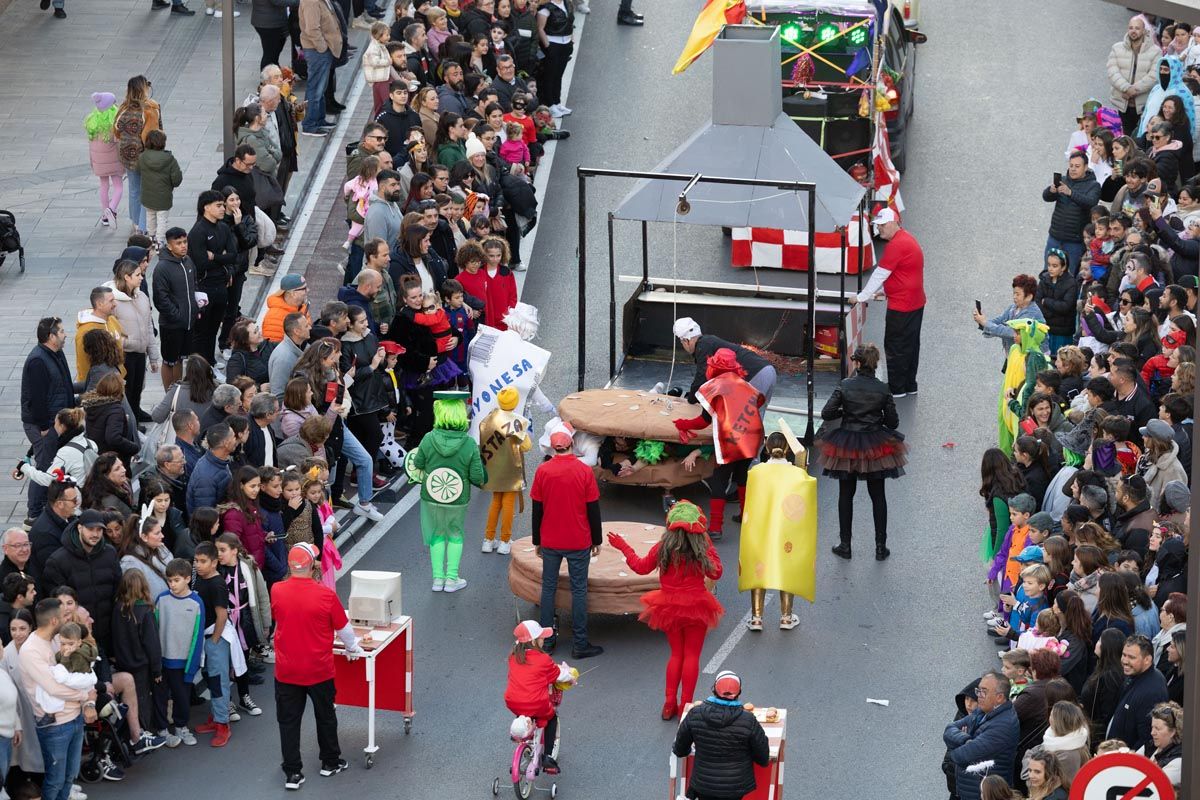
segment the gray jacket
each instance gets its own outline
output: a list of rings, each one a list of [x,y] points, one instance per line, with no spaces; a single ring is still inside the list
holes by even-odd
[[[302,353],[301,349],[286,335],[273,350],[268,361],[269,384],[274,395],[282,401],[287,383],[291,376],[294,368]]]

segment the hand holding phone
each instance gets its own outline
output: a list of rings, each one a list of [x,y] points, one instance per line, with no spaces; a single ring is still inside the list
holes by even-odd
[[[1057,172],[1053,173],[1053,187],[1058,188],[1062,183],[1062,174]]]
[[[982,308],[981,301],[975,299],[975,307],[976,313],[982,315]]]

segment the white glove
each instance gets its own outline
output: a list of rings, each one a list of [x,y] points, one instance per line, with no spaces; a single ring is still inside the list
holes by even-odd
[[[561,682],[574,683],[575,679],[571,672],[571,667],[564,661],[559,664],[560,671],[556,682]]]
[[[360,645],[360,639],[354,632],[352,625],[348,623],[342,629],[337,632],[337,636],[342,642],[345,649],[345,655],[348,657],[358,657],[366,654]]]

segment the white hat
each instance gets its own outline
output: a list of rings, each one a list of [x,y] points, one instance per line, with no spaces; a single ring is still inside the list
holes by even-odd
[[[555,634],[552,628],[543,628],[537,621],[531,620],[524,620],[518,624],[514,630],[514,636],[517,642],[524,643],[529,643],[537,639],[545,637],[551,637]]]
[[[893,223],[898,222],[895,211],[889,207],[883,207],[872,220],[871,225],[878,226],[888,223]]]
[[[684,317],[676,320],[673,326],[673,333],[676,338],[681,339],[689,339],[701,336],[701,327],[690,317]]]
[[[465,152],[468,159],[477,154],[486,154],[486,149],[475,133],[470,133],[465,144]]]

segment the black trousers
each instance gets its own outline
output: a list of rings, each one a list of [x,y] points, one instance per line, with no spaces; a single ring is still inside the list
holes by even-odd
[[[564,72],[573,52],[573,44],[559,44],[551,43],[544,51],[546,56],[542,61],[538,87],[541,103],[547,106],[552,106],[561,103],[562,80]]]
[[[280,56],[289,36],[289,27],[273,28],[254,27],[260,39],[262,50],[262,56],[260,60],[260,70],[269,65],[278,65],[280,61]]]
[[[228,287],[222,286],[218,287],[206,286],[201,286],[200,290],[207,293],[208,303],[200,312],[200,317],[194,329],[194,347],[195,353],[201,355],[211,364],[217,364],[214,354],[218,333],[223,322],[226,308]]]
[[[147,367],[147,353],[124,352],[124,363],[126,370],[126,376],[125,395],[139,422],[149,417],[142,410],[140,404],[145,382]]]
[[[282,757],[282,768],[286,775],[302,771],[303,761],[300,750],[300,730],[307,699],[311,699],[315,718],[320,761],[322,765],[335,764],[341,757],[334,704],[335,698],[335,683],[332,679],[310,686],[302,686],[275,681],[276,714],[279,729]]]
[[[731,484],[743,488],[747,482],[749,469],[752,463],[753,459],[741,459],[729,463],[717,465],[708,481],[710,492],[710,497],[721,499],[726,498]]]
[[[373,460],[377,459],[383,441],[382,422],[378,413],[351,415],[346,421],[347,426]]]
[[[886,544],[887,534],[887,505],[884,478],[873,478],[865,480],[872,504],[876,543],[880,545]],[[843,544],[850,544],[853,530],[853,503],[859,480],[855,478],[841,478],[839,482],[839,517],[840,539]]]
[[[426,433],[433,429],[433,390],[428,388],[406,390],[413,412],[408,418],[408,440],[406,446],[410,449],[415,448]]]
[[[909,312],[887,310],[885,318],[884,349],[887,362],[888,386],[893,394],[916,392],[920,347],[920,337],[924,308]]]
[[[168,701],[172,701],[170,722],[176,729],[188,726],[190,711],[190,684],[185,681],[185,674],[183,670],[163,667],[163,682],[154,686],[154,695],[156,719],[161,720],[165,728],[168,720]]]
[[[234,276],[232,285],[228,288],[226,303],[218,339],[218,347],[223,350],[230,347],[230,338],[231,329],[241,316],[240,302],[246,280],[246,273],[240,271]]]
[[[1123,129],[1125,134],[1135,138],[1141,115],[1137,110],[1136,101],[1136,97],[1128,102],[1127,109],[1120,114]]]

